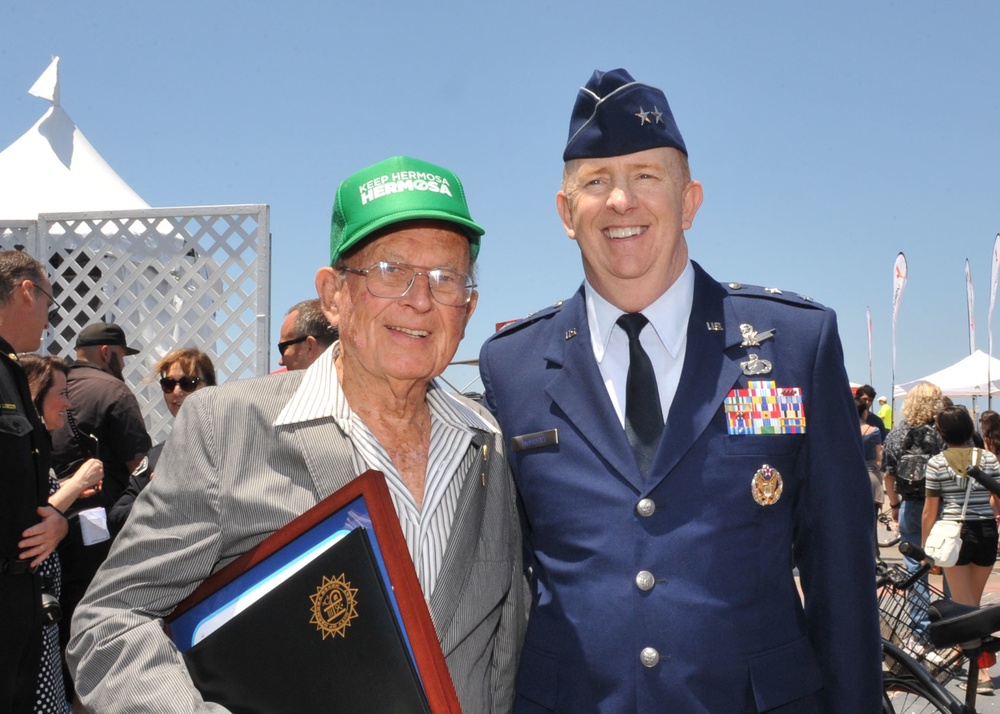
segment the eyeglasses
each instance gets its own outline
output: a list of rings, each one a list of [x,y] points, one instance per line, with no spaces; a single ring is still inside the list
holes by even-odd
[[[443,268],[425,269],[405,264],[392,262],[379,262],[366,269],[344,267],[340,269],[346,272],[365,276],[367,289],[372,295],[382,298],[400,298],[407,294],[414,282],[416,275],[423,275],[427,277],[432,297],[441,304],[458,307],[468,304],[476,286],[467,274]]]
[[[167,377],[163,377],[158,381],[164,393],[171,393],[179,383],[183,391],[189,393],[195,391],[199,383],[205,381],[202,377],[184,377],[177,379]]]
[[[50,303],[48,307],[48,315],[55,315],[61,307],[52,295],[37,284],[33,282],[33,287],[41,292],[49,299]]]
[[[301,343],[307,340],[312,335],[305,335],[282,342],[278,342],[277,346],[280,356],[284,356],[288,348],[293,345]]]

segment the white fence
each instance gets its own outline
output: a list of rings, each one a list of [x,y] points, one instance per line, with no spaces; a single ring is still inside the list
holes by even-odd
[[[270,254],[269,209],[267,204],[149,209],[121,212],[40,214],[37,221],[0,221],[0,250],[23,249],[47,265],[59,311],[43,340],[41,351],[65,357],[74,357],[76,336],[83,327],[95,321],[115,322],[123,327],[129,343],[141,349],[141,353],[126,360],[125,379],[139,399],[154,444],[166,438],[171,422],[158,384],[151,377],[153,364],[164,354],[177,347],[194,346],[211,356],[221,381],[266,374],[270,367]]]

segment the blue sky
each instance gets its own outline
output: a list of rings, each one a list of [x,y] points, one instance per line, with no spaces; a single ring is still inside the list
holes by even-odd
[[[327,259],[329,216],[336,185],[348,174],[393,154],[413,155],[454,169],[464,181],[474,218],[487,229],[480,260],[480,302],[457,358],[473,358],[497,321],[519,317],[573,294],[583,277],[578,251],[562,230],[554,205],[570,111],[577,91],[595,68],[625,67],[638,79],[664,88],[689,149],[693,175],[704,183],[706,199],[688,237],[692,257],[717,278],[805,293],[838,311],[850,379],[869,382],[866,306],[871,308],[874,333],[874,386],[887,394],[892,376],[891,329],[892,265],[899,250],[907,254],[910,276],[900,311],[895,382],[911,380],[957,361],[969,352],[964,266],[970,258],[976,296],[977,347],[986,350],[991,257],[1000,222],[1000,80],[996,44],[1000,5],[984,1],[676,3],[614,2],[402,3],[258,2],[0,2],[0,27],[8,41],[0,49],[0,149],[25,132],[49,106],[26,92],[55,54],[61,56],[62,105],[106,160],[152,206],[264,203],[271,204],[273,343],[286,307],[314,294],[313,275]],[[447,376],[460,388],[476,376],[471,368],[451,368]]]

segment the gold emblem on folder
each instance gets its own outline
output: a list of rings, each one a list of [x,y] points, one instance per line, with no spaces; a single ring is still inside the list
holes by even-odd
[[[346,630],[358,615],[356,609],[356,597],[358,589],[352,588],[350,583],[345,580],[345,576],[342,574],[336,578],[323,577],[323,583],[311,597],[312,605],[312,615],[311,624],[316,624],[324,640],[328,636],[337,636],[346,637]]]

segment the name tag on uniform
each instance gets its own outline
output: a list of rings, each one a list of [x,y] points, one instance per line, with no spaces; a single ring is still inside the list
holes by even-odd
[[[806,420],[802,398],[802,388],[777,387],[775,381],[750,381],[745,389],[734,389],[730,391],[724,402],[728,433],[732,435],[753,435],[802,434],[806,433]]]
[[[552,429],[543,431],[512,437],[511,442],[512,451],[517,452],[554,445],[558,445],[558,434],[557,429]]]

